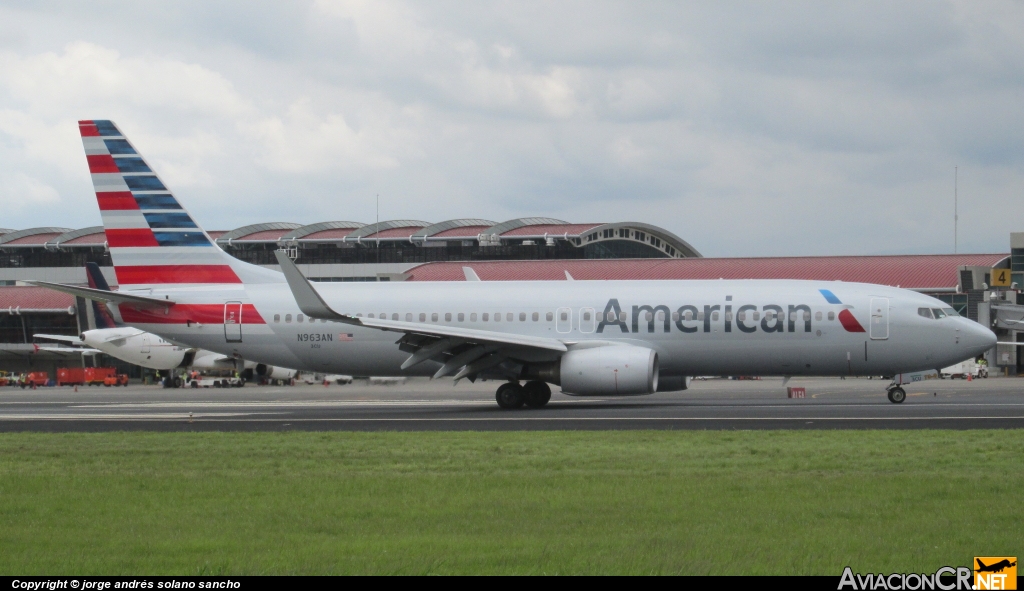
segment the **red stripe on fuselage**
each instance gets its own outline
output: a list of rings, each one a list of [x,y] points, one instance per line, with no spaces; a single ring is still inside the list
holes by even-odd
[[[105,192],[96,194],[100,211],[121,210],[140,210],[138,204],[131,192],[124,191],[122,192]]]
[[[119,173],[120,171],[111,155],[87,155],[87,159],[91,173]]]
[[[186,324],[190,323],[213,324],[223,324],[225,317],[225,304],[177,304],[167,309],[165,315],[165,309],[134,309],[123,303],[119,308],[122,318],[126,323],[151,324]],[[252,304],[242,304],[241,325],[261,325],[267,324]],[[231,311],[237,311],[237,304],[233,304]]]
[[[105,232],[109,248],[118,247],[158,247],[159,245],[151,229],[147,228],[139,228],[137,229],[106,229]],[[119,283],[125,283],[120,277],[120,271],[118,271]],[[129,282],[132,283],[145,283],[143,282]]]
[[[862,333],[867,332],[847,308],[839,312],[838,317],[844,329],[850,332],[858,332]]]
[[[154,265],[152,266],[115,266],[115,271],[120,285],[142,284],[164,284],[183,283],[214,284],[218,283],[233,284],[242,283],[229,265]]]

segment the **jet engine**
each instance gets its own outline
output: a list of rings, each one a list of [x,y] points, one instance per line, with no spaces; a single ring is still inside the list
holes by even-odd
[[[658,379],[659,375],[658,356],[654,350],[636,346],[613,346],[591,348],[572,350],[562,356],[558,369],[560,385],[564,393],[581,396],[624,395],[640,395],[651,394],[658,390]]]
[[[284,368],[260,363],[256,365],[255,370],[256,375],[269,379],[284,380],[289,380],[297,376],[297,370]]]

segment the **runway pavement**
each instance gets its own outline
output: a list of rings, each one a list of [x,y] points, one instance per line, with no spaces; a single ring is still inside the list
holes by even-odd
[[[793,379],[787,385],[806,387],[807,399],[788,399],[781,378],[744,381],[713,379],[694,382],[688,391],[629,398],[575,398],[556,392],[547,408],[506,411],[498,408],[492,396],[498,382],[452,385],[451,381],[411,380],[402,385],[380,386],[358,381],[352,385],[299,385],[292,387],[259,387],[251,385],[238,389],[163,389],[155,386],[56,388],[29,390],[0,387],[0,431],[78,432],[124,430],[180,431],[379,430],[556,430],[633,429],[819,429],[1024,428],[1024,378],[993,378],[982,380],[934,380],[907,387],[908,400],[898,406],[887,401],[884,381],[863,379]]]

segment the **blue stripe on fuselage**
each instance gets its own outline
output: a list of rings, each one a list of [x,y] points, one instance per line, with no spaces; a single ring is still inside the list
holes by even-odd
[[[825,298],[829,303],[834,304],[839,304],[843,303],[830,291],[825,289],[819,289],[819,291]]]

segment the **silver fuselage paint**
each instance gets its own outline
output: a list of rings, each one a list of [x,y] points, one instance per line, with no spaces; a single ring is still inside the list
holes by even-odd
[[[889,375],[944,367],[979,354],[993,346],[994,334],[965,317],[923,318],[917,309],[947,307],[942,301],[910,290],[869,284],[789,280],[645,281],[393,282],[314,284],[326,303],[339,313],[407,318],[428,323],[560,339],[570,347],[623,342],[657,350],[663,375]],[[222,304],[230,302],[251,303],[266,323],[241,323],[241,341],[231,326],[233,343],[227,341],[224,324],[135,324],[139,328],[180,343],[244,359],[315,372],[379,376],[432,375],[440,365],[431,360],[404,371],[399,368],[408,355],[395,344],[401,334],[328,321],[296,321],[301,313],[287,285],[282,281],[229,286],[190,287],[146,290],[144,294],[181,303]],[[761,322],[774,305],[784,310],[783,331],[767,332]],[[671,315],[686,306],[709,312],[704,320],[682,321],[683,331]],[[872,334],[871,301],[887,304],[886,326]],[[613,300],[626,315],[625,324],[600,324]],[[866,332],[848,332],[837,317],[846,308]],[[524,350],[523,355],[533,361],[554,360],[558,354]],[[738,329],[738,310],[746,305],[745,326],[751,333]],[[831,290],[842,304],[828,303],[821,289]],[[570,323],[559,322],[560,309],[569,309]],[[668,330],[656,313],[668,311]],[[654,323],[648,323],[646,306],[655,312]],[[790,306],[796,307],[796,319],[790,322]],[[640,315],[634,332],[634,306]],[[591,322],[584,320],[587,310],[593,314]]]

